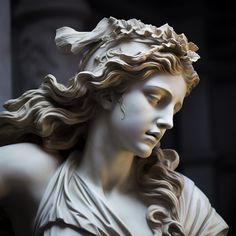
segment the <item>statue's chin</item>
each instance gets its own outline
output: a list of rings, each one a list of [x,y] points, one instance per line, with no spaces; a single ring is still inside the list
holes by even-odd
[[[139,149],[136,153],[136,157],[137,156],[141,158],[148,158],[151,154],[153,149],[154,148],[146,144],[141,144],[143,145],[140,145]]]

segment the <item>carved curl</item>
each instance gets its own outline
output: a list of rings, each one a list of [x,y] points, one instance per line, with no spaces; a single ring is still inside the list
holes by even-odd
[[[189,68],[185,71],[178,58],[171,53],[154,53],[147,56],[144,62],[142,54],[139,58],[133,59],[129,57],[114,61],[112,60],[107,62],[102,74],[98,75],[88,71],[84,71],[80,72],[71,80],[67,86],[57,83],[56,79],[52,75],[48,75],[39,89],[26,91],[20,98],[10,100],[4,105],[7,110],[0,115],[0,127],[2,135],[0,137],[0,144],[5,145],[10,143],[34,140],[43,144],[46,148],[63,150],[72,148],[78,141],[82,134],[86,133],[89,120],[95,115],[97,103],[96,97],[102,94],[113,91],[118,97],[128,88],[130,81],[146,79],[152,74],[156,72],[165,72],[173,74],[184,73],[190,88],[194,86],[198,80],[198,76],[194,70],[189,71]]]
[[[155,236],[165,235],[166,236],[170,236],[174,235],[179,236],[184,236],[184,230],[182,226],[179,221],[179,216],[178,212],[179,206],[178,198],[180,197],[183,187],[183,181],[181,177],[178,173],[174,171],[178,165],[179,161],[179,157],[177,153],[173,150],[167,149],[162,150],[157,146],[153,151],[151,156],[146,160],[140,158],[136,159],[136,174],[137,186],[139,187],[141,195],[146,201],[149,206],[147,213],[147,221]]]

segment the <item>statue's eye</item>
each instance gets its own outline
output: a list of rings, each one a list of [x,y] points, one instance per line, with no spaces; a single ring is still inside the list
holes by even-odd
[[[177,103],[174,108],[174,114],[175,114],[180,111],[182,107],[181,103]]]
[[[151,105],[155,107],[161,104],[162,98],[160,95],[150,95],[150,93],[147,97],[148,100]]]

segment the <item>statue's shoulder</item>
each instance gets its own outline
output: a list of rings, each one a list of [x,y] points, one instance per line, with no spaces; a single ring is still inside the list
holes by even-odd
[[[14,191],[19,188],[26,188],[29,190],[35,186],[40,187],[45,185],[48,180],[49,176],[55,171],[60,163],[60,155],[56,152],[50,152],[43,148],[39,145],[31,143],[20,143],[16,144],[13,144],[0,147],[0,197],[7,192]]]
[[[182,175],[183,179],[184,187],[181,195],[179,199],[179,210],[180,220],[184,227],[187,235],[223,235],[227,235],[228,227],[226,223],[216,211],[210,202],[208,198],[195,184],[192,180],[187,177]]]
[[[16,170],[20,171],[21,170],[38,170],[38,167],[43,165],[46,168],[56,164],[60,160],[60,156],[58,152],[55,152],[49,151],[45,149],[41,146],[36,144],[30,143],[19,143],[17,144],[13,144],[0,147],[0,166],[3,167],[9,167],[11,171],[12,170],[16,168]]]

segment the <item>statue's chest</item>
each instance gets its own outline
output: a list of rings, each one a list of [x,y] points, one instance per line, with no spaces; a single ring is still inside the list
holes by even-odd
[[[121,220],[127,227],[132,234],[132,235],[137,236],[152,236],[153,234],[150,228],[147,223],[146,218],[147,211],[147,207],[136,199],[132,197],[122,196],[113,196],[109,198],[109,205],[114,212]]]

